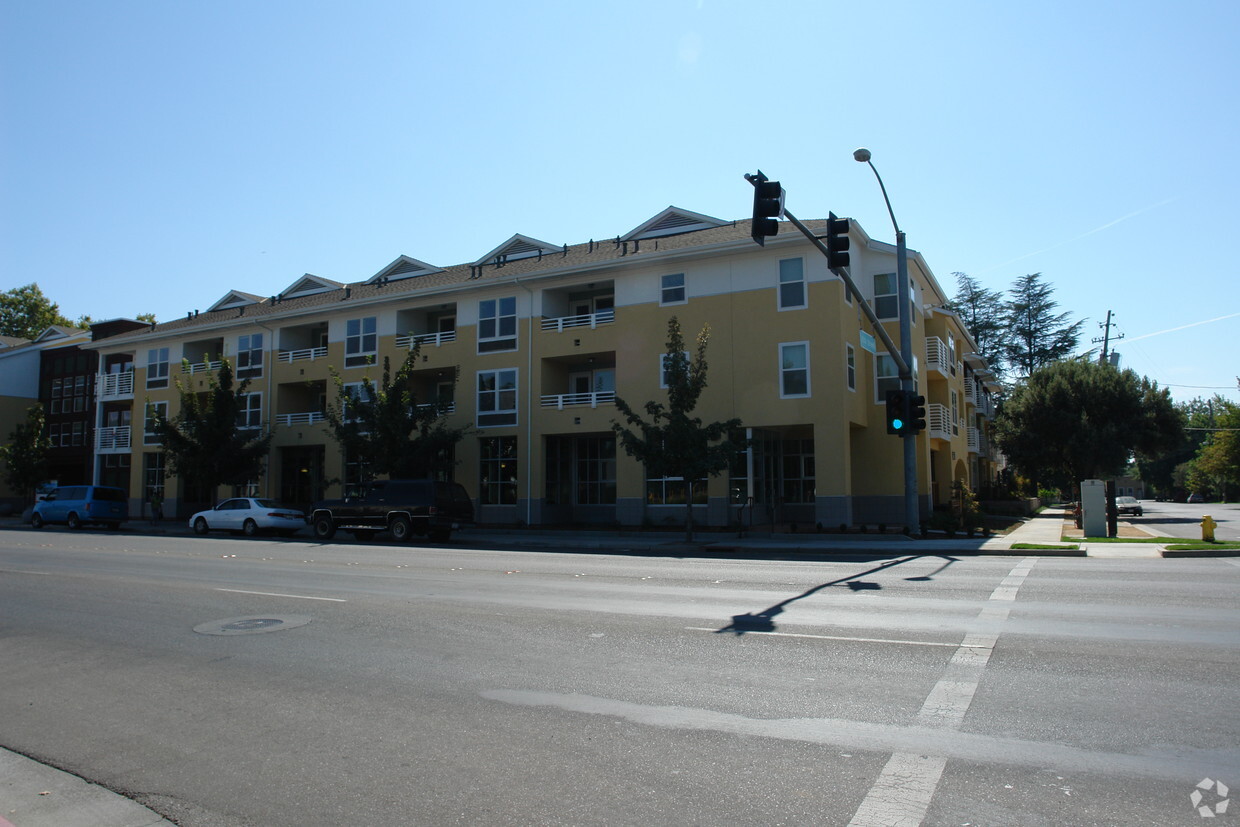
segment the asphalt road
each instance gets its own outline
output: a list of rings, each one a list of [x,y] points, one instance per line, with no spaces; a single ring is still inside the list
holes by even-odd
[[[1218,503],[1190,504],[1142,500],[1143,517],[1125,515],[1124,519],[1140,527],[1153,529],[1157,532],[1168,536],[1199,540],[1202,536],[1200,525],[1204,516],[1209,514],[1216,523],[1215,536],[1218,541],[1240,541],[1240,503]]]
[[[1206,777],[1240,787],[1240,565],[1231,559],[1133,560],[902,557],[807,563],[477,551],[457,545],[433,548],[0,530],[0,744],[126,793],[183,825],[452,824],[878,824],[1162,825],[1202,823],[1189,796]],[[1220,803],[1209,789],[1203,807]]]

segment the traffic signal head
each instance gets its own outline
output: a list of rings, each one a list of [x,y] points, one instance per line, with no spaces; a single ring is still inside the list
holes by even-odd
[[[751,235],[756,242],[764,247],[765,237],[777,235],[778,230],[778,218],[783,216],[785,192],[778,181],[770,181],[760,170],[756,175],[746,176],[754,186],[754,196],[751,229]]]
[[[926,428],[926,398],[922,395],[910,396],[908,407],[908,422],[911,434],[917,434]]]
[[[908,395],[904,390],[894,389],[886,391],[886,425],[887,433],[903,436],[907,433],[909,420],[908,413]]]
[[[848,252],[850,244],[848,235],[849,229],[849,218],[839,218],[831,211],[827,223],[827,233],[826,244],[828,252],[828,265],[831,270],[848,267],[850,263],[850,257]]]

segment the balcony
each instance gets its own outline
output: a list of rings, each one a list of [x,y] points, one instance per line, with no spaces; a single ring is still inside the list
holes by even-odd
[[[949,350],[945,342],[937,337],[926,337],[926,355],[928,367],[931,371],[937,371],[944,379],[954,374],[954,367],[951,363]]]
[[[131,426],[115,426],[113,427],[101,427],[96,430],[95,445],[96,451],[100,453],[129,453],[131,449]]]
[[[277,414],[277,424],[283,426],[308,425],[320,423],[325,421],[325,415],[320,411],[281,414]]]
[[[311,360],[326,357],[328,350],[326,346],[320,347],[313,347],[294,350],[279,350],[277,357],[277,361],[291,363],[296,361]]]
[[[396,337],[395,342],[397,347],[411,350],[418,345],[431,345],[437,347],[447,343],[456,341],[456,330],[446,330],[434,333],[401,335]]]
[[[966,378],[964,386],[964,395],[966,403],[977,406],[978,394],[977,385],[975,381],[970,378]]]
[[[600,404],[605,405],[614,404],[615,396],[615,391],[598,391],[592,392],[545,395],[541,397],[541,403],[543,408],[555,408],[562,410],[567,407],[578,407],[587,406],[596,409]]]
[[[217,360],[209,361],[195,363],[184,363],[182,366],[182,372],[191,375],[199,373],[204,373],[217,370],[222,366],[222,361]]]
[[[132,399],[134,391],[134,374],[132,370],[121,373],[98,374],[96,382],[96,390],[100,401],[105,401],[125,399]]]
[[[928,433],[930,438],[948,440],[952,439],[952,428],[950,412],[947,406],[937,403],[932,403],[927,406],[927,417]]]
[[[980,447],[981,443],[978,429],[971,427],[967,429],[967,450],[971,453],[980,453]]]
[[[614,308],[606,308],[596,312],[577,315],[548,318],[544,318],[541,323],[541,330],[546,331],[552,331],[561,332],[567,329],[586,327],[594,329],[601,324],[609,324],[615,322],[615,315]]]

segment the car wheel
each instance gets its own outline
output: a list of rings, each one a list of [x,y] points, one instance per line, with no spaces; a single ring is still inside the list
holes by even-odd
[[[209,527],[205,519],[206,518],[199,517],[194,522],[193,529],[196,534],[203,536],[207,535],[209,531]]]
[[[333,538],[336,532],[336,528],[333,519],[328,514],[314,518],[313,529],[315,537],[320,540],[329,540]]]
[[[38,512],[32,514],[31,521],[32,528],[41,529],[45,524],[44,520]]]
[[[1143,516],[1143,511],[1141,510],[1137,510],[1134,515],[1139,517]]]
[[[72,530],[77,530],[81,529],[83,525],[76,512],[70,512],[66,520],[68,527]]]
[[[408,516],[398,515],[391,520],[390,529],[393,539],[398,542],[407,542],[411,539],[412,529]]]
[[[252,519],[248,518],[243,522],[243,534],[248,537],[254,537],[260,532],[256,522]]]

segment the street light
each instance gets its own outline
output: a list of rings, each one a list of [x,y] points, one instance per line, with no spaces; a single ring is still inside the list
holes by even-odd
[[[896,234],[897,250],[897,270],[899,313],[900,353],[903,364],[900,369],[900,386],[908,398],[916,396],[916,390],[912,373],[912,359],[910,288],[907,269],[907,251],[905,234],[899,227],[882,179],[871,160],[872,153],[865,147],[854,150],[853,157],[858,162],[868,164],[877,179]],[[912,532],[921,524],[917,488],[916,432],[902,435],[904,446],[904,488],[905,512],[908,529]]]

